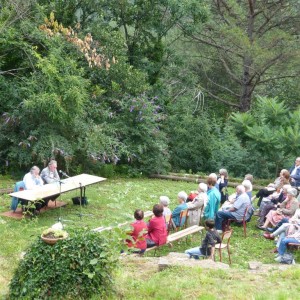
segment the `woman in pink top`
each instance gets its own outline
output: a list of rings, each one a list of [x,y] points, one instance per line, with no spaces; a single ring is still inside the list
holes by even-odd
[[[165,220],[163,216],[164,207],[160,204],[155,204],[153,208],[154,217],[149,221],[148,226],[148,235],[146,239],[147,243],[147,248],[150,248],[155,246],[159,246],[165,244],[167,240],[167,232],[166,227]]]

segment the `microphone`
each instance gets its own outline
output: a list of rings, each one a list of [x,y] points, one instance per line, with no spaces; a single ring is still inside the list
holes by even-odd
[[[64,172],[61,170],[59,170],[59,173],[63,175],[61,176],[64,176],[68,178],[71,176],[69,176]]]

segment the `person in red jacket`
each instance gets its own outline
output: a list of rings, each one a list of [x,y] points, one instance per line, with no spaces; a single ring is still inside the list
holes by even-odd
[[[163,214],[164,209],[163,205],[159,204],[154,204],[153,209],[154,217],[149,221],[148,226],[148,234],[146,239],[147,243],[147,248],[150,248],[155,246],[159,246],[165,244],[167,240],[167,233],[165,221]]]
[[[134,211],[134,216],[136,220],[136,221],[130,224],[133,229],[130,233],[131,239],[126,240],[128,248],[134,248],[133,251],[135,253],[143,254],[145,251],[147,247],[146,239],[147,233],[147,225],[143,220],[144,216],[144,212],[142,210],[138,209]]]

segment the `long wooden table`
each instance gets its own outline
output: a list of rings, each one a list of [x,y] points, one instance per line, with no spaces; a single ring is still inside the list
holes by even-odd
[[[106,178],[96,176],[87,174],[81,174],[76,176],[71,177],[49,184],[44,185],[37,188],[33,190],[25,190],[17,192],[9,193],[10,196],[29,201],[34,202],[38,200],[54,197],[63,193],[65,193],[76,189],[80,189],[81,197],[83,197],[85,193],[85,187],[90,185],[104,181]]]

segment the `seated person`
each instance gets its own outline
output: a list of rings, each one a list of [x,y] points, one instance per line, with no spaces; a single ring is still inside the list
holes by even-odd
[[[297,187],[299,187],[300,185],[300,157],[297,157],[295,161],[295,164],[290,170],[291,185]]]
[[[141,254],[144,253],[147,247],[146,239],[147,233],[148,228],[146,223],[143,220],[144,216],[144,212],[142,210],[138,209],[134,211],[134,215],[135,219],[137,220],[129,225],[134,229],[130,232],[131,239],[126,240],[128,248],[134,248],[133,252]]]
[[[242,184],[245,188],[245,192],[246,192],[250,199],[251,201],[252,195],[252,183],[248,180],[244,180],[242,183]]]
[[[279,238],[276,245],[276,249],[273,252],[277,253],[281,240],[286,237],[286,235],[290,234],[296,230],[296,227],[300,226],[300,209],[298,208],[292,218],[289,219],[287,218],[282,219],[276,226],[272,232],[272,233],[265,232],[263,235],[266,239],[274,240],[276,236],[279,236]]]
[[[284,185],[289,183],[290,174],[288,170],[284,169],[283,168],[280,172],[279,177],[275,179],[274,183],[271,183],[266,187],[258,191],[258,192],[252,201],[256,200],[255,199],[255,198],[259,198],[257,205],[259,208],[261,203],[261,202],[264,197],[267,197],[272,194],[275,190],[275,186],[276,186],[279,184]]]
[[[228,194],[225,192],[227,192],[228,180],[228,173],[226,169],[220,169],[219,172],[219,176],[217,180],[217,184],[220,192],[221,194],[221,204],[222,204],[228,199],[226,199]]]
[[[55,160],[51,160],[48,164],[48,166],[42,170],[41,175],[42,181],[43,179],[44,184],[50,184],[48,183],[58,182],[60,179],[59,175],[57,171],[57,163]]]
[[[212,179],[214,182],[214,187],[216,187],[219,191],[219,188],[218,177],[216,173],[210,173],[208,176],[208,178]]]
[[[265,224],[264,222],[263,226],[257,228],[264,230],[271,225],[273,226],[273,227],[277,225],[277,223],[285,217],[288,218],[292,217],[294,214],[299,205],[297,199],[295,198],[297,195],[297,190],[294,188],[289,188],[287,191],[287,199],[282,202],[281,204],[277,205],[277,210],[272,210],[267,214]]]
[[[251,184],[250,192],[251,191],[253,190],[252,183],[253,185],[253,175],[251,174],[246,174],[244,178],[244,180],[249,180]]]
[[[291,243],[299,244],[300,246],[300,226],[297,225],[296,227],[296,224],[294,230],[281,240],[278,249],[278,255],[275,259],[276,261],[281,262],[282,258],[286,251],[287,247],[288,244]]]
[[[216,229],[214,228],[215,224],[214,220],[209,219],[205,221],[205,227],[207,231],[206,235],[202,242],[201,246],[200,246],[186,250],[185,252],[190,258],[193,257],[197,259],[201,256],[205,256],[211,258],[209,259],[214,259],[215,246],[217,243],[221,243],[221,239]]]
[[[148,226],[148,234],[146,238],[147,245],[147,249],[155,246],[159,246],[165,244],[167,240],[167,233],[165,221],[163,214],[163,209],[164,211],[163,205],[159,204],[154,204],[153,209],[154,217],[149,221]]]
[[[279,184],[276,188],[275,192],[267,197],[263,198],[259,210],[259,217],[257,221],[257,225],[258,227],[262,227],[265,221],[266,215],[271,211],[269,210],[274,210],[276,209],[278,204],[282,203],[286,198],[287,194],[287,190],[292,187],[289,185],[284,185],[281,189],[281,184]]]
[[[215,177],[213,176],[208,176],[207,181],[208,190],[207,193],[208,199],[207,204],[204,211],[204,215],[205,219],[214,219],[216,214],[218,210],[220,205],[221,195],[218,188],[215,187],[216,181]]]
[[[216,229],[222,231],[222,226],[224,221],[225,222],[229,219],[234,219],[238,221],[242,220],[247,206],[251,204],[251,201],[249,197],[245,191],[245,187],[242,185],[237,185],[236,190],[237,197],[232,207],[227,210],[221,210],[217,212],[216,217]],[[248,210],[248,216],[246,216],[247,220],[249,218],[251,214],[251,210]]]
[[[173,214],[172,213],[169,207],[168,206],[170,202],[170,201],[169,197],[165,196],[160,196],[160,204],[162,204],[164,208],[163,214],[164,216],[169,215]]]
[[[186,217],[182,218],[181,223],[180,222],[180,212],[188,209],[187,203],[186,205],[187,195],[184,191],[182,191],[178,193],[178,199],[179,205],[173,210],[172,215],[172,219],[176,227],[180,227],[184,225],[185,223]]]
[[[43,185],[43,181],[39,174],[40,173],[40,169],[36,166],[33,166],[30,170],[30,172],[25,175],[23,179],[23,180],[25,187],[26,190],[32,190],[38,187]]]
[[[191,202],[187,202],[188,212],[188,226],[199,225],[201,216],[201,211],[205,206],[207,202],[207,198],[208,198],[206,193],[207,191],[207,185],[204,183],[200,183],[198,187],[198,194]]]

